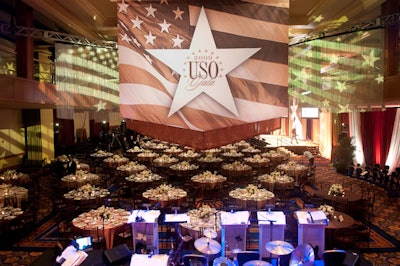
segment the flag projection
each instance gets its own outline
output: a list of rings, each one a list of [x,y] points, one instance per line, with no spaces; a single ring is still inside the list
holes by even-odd
[[[130,125],[139,131],[146,131],[144,122],[153,125],[150,135],[164,139],[169,131],[177,133],[177,129],[189,139],[191,134],[197,137],[229,131],[229,135],[239,139],[263,133],[267,130],[265,122],[287,115],[288,51],[288,0],[272,1],[204,1],[203,6],[196,1],[123,1],[118,3],[120,94],[120,106],[121,116],[131,120]],[[157,136],[157,127],[160,131],[161,137]],[[181,136],[175,142],[185,139]]]
[[[64,119],[74,119],[74,113],[86,111],[90,112],[90,118],[98,122],[105,120],[110,122],[110,113],[119,113],[118,76],[118,70],[117,53],[116,49],[88,46],[56,43],[56,73],[57,95],[58,99],[57,108],[57,117]]]
[[[335,113],[347,113],[353,110],[366,111],[371,105],[380,106],[383,100],[383,45],[383,29],[360,31],[307,42],[302,44],[291,46],[289,50],[290,60],[289,64],[290,70],[289,95],[298,100],[299,106],[307,106],[318,107],[323,111]]]

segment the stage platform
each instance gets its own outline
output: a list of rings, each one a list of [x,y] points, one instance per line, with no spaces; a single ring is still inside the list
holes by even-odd
[[[319,146],[318,144],[308,140],[299,140],[298,138],[297,143],[293,138],[293,142],[290,137],[282,135],[274,135],[264,134],[259,136],[261,140],[263,140],[266,144],[266,148],[269,149],[275,149],[279,147],[283,147],[291,151],[296,154],[301,155],[304,151],[309,150],[315,155],[319,155]]]

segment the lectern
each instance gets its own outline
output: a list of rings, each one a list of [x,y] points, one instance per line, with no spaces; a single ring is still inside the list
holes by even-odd
[[[268,258],[272,257],[276,258],[278,256],[270,253],[266,249],[266,244],[271,241],[278,240],[284,241],[284,237],[286,224],[286,218],[285,214],[281,211],[257,211],[257,217],[259,229],[259,251],[261,258]]]
[[[138,243],[144,244],[147,248],[151,247],[154,251],[154,254],[159,254],[158,239],[158,218],[161,214],[160,210],[134,210],[129,218],[128,223],[130,222],[132,226],[133,250],[136,254],[136,247]]]
[[[298,245],[305,244],[309,244],[314,247],[319,246],[318,257],[322,259],[322,254],[325,250],[325,228],[327,224],[327,218],[324,212],[319,210],[317,211],[297,211],[296,214],[298,222]]]
[[[225,249],[232,250],[237,248],[243,251],[247,250],[246,249],[246,239],[247,228],[249,224],[249,220],[250,214],[248,211],[239,211],[235,212],[221,212],[221,225],[222,229],[221,236],[221,257],[230,256],[230,252]]]

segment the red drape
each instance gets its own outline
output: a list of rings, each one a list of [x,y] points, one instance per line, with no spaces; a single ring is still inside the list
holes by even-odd
[[[363,142],[363,147],[366,164],[369,165],[379,164],[383,166],[386,160],[389,149],[393,128],[394,118],[395,120],[396,108],[389,108],[385,111],[381,110],[377,111],[361,113],[361,131]]]

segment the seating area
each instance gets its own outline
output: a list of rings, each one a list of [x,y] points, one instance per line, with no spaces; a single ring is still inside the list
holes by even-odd
[[[35,220],[22,224],[31,226],[22,228],[16,226],[10,238],[2,243],[2,250],[14,249],[16,244],[35,230],[46,217],[55,216],[58,221],[58,240],[64,247],[76,236],[88,235],[92,236],[95,249],[109,249],[122,244],[128,245],[133,252],[146,253],[154,252],[166,254],[180,249],[176,260],[182,261],[184,255],[206,255],[196,248],[196,240],[203,237],[208,227],[217,233],[211,238],[218,243],[215,255],[207,258],[209,263],[219,257],[221,253],[230,254],[227,259],[234,261],[234,244],[244,240],[240,252],[257,253],[258,260],[270,261],[269,257],[260,256],[259,242],[251,232],[258,232],[262,219],[259,214],[277,213],[281,212],[284,217],[283,236],[280,240],[290,244],[295,248],[302,245],[298,242],[299,228],[296,213],[303,210],[323,210],[329,220],[325,233],[326,238],[322,252],[337,248],[350,251],[357,251],[356,242],[363,241],[369,249],[371,228],[376,223],[377,213],[377,205],[381,205],[387,195],[379,192],[383,189],[361,179],[335,174],[335,179],[325,173],[329,165],[315,167],[315,176],[311,179],[309,175],[301,176],[296,183],[283,190],[278,186],[273,186],[273,197],[261,205],[253,204],[249,201],[243,201],[242,197],[251,191],[256,197],[263,188],[262,183],[258,183],[258,172],[253,170],[250,176],[230,176],[221,186],[215,187],[211,186],[203,187],[195,186],[190,176],[181,175],[178,179],[165,168],[161,169],[147,162],[145,173],[139,172],[149,178],[152,174],[162,176],[161,180],[152,181],[145,186],[133,185],[117,170],[102,166],[98,159],[93,160],[92,151],[88,150],[87,157],[79,156],[79,163],[87,163],[100,178],[99,182],[92,185],[86,184],[82,194],[77,194],[79,198],[68,199],[64,197],[69,191],[52,167],[46,166],[40,169],[41,173],[35,180],[31,180],[26,186],[29,191],[28,201],[23,201],[21,210],[27,215],[36,210],[33,216]],[[214,224],[202,226],[197,229],[191,224],[187,227],[184,220],[171,224],[165,222],[165,215],[177,213],[187,215],[200,210],[209,210],[210,216],[214,217],[213,213],[232,212],[237,213],[244,211],[249,213],[247,229],[228,246],[224,244],[217,222],[210,219]],[[156,224],[155,231],[147,229],[134,233],[131,224],[125,221],[135,210],[145,212],[160,211],[160,215],[149,219]],[[142,195],[150,188],[170,191],[174,187],[182,189],[185,193],[182,201],[176,201],[176,194],[173,199],[148,200]],[[284,150],[281,162],[272,161],[262,175],[274,173],[277,166],[291,162],[301,164],[303,160],[302,156]],[[344,197],[333,197],[328,193],[338,186],[346,192]],[[220,172],[203,174],[202,179],[218,176]],[[236,189],[243,189],[239,198],[229,193]],[[135,222],[144,221],[149,218],[142,215],[136,215]],[[124,157],[128,154],[116,149],[112,154]],[[89,225],[96,221],[100,223],[96,230],[91,229]],[[260,145],[250,140],[239,145]],[[96,214],[89,221],[86,215],[95,210]],[[84,193],[92,196],[88,202],[82,199]],[[203,168],[196,171],[197,177],[207,170]],[[151,232],[156,232],[157,237],[149,238]],[[7,237],[7,230],[2,230],[2,236]],[[260,154],[270,152],[264,147]],[[358,253],[364,262],[369,260]],[[335,210],[331,213],[327,210],[328,206]],[[17,220],[13,220],[15,226],[21,224]],[[117,214],[110,215],[112,210],[117,210]],[[174,245],[170,245],[168,239],[172,239]],[[102,189],[106,189],[107,193],[101,194]],[[130,157],[131,162],[135,161],[135,157]],[[237,262],[242,255],[237,254]],[[119,219],[112,222],[111,217]],[[195,226],[201,225],[199,219]],[[392,209],[398,207],[393,203]],[[285,258],[289,262],[290,256]],[[279,255],[284,260],[284,255]],[[159,190],[157,195],[163,192]]]

